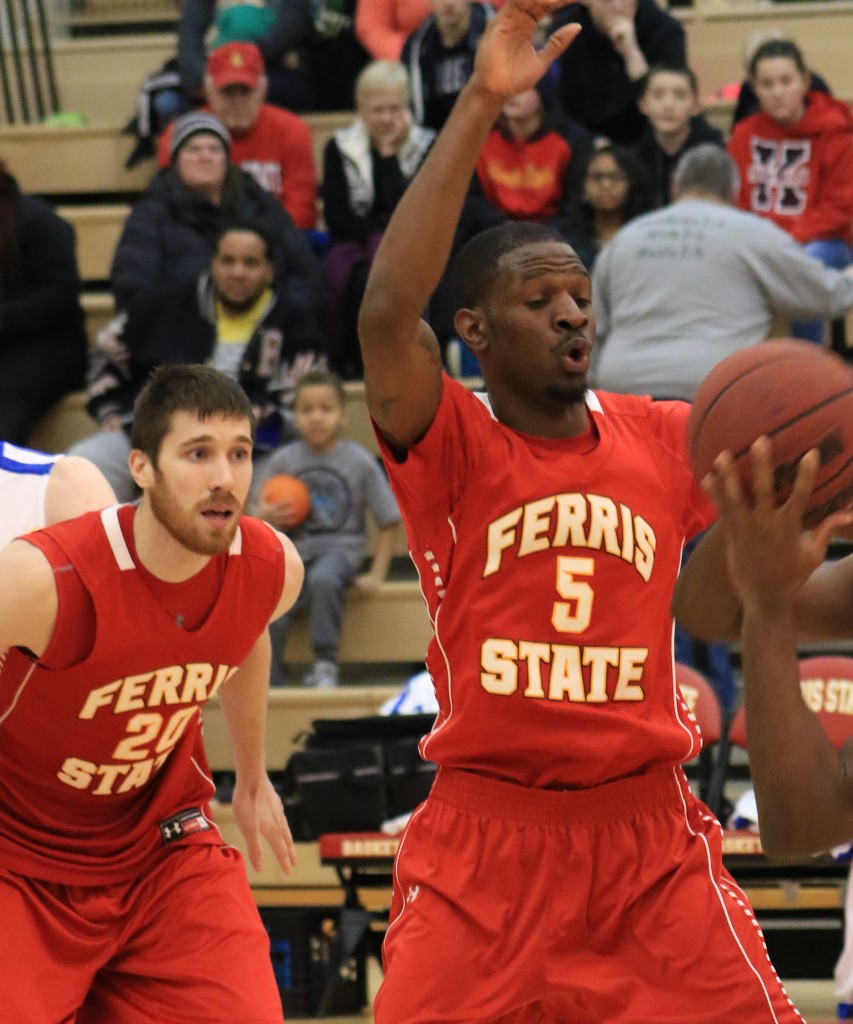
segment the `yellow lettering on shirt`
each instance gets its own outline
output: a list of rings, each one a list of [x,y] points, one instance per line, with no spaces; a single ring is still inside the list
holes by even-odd
[[[191,663],[184,665],[163,666],[148,672],[125,677],[92,689],[86,696],[78,716],[81,719],[92,719],[101,709],[109,709],[112,714],[121,714],[146,708],[184,704],[201,704],[214,695],[223,683],[237,671],[237,666]]]
[[[521,696],[526,699],[577,703],[637,702],[646,699],[641,680],[649,649],[633,647],[604,647],[521,641],[493,637],[484,641],[481,647],[481,685],[486,692],[498,696],[511,696],[517,694],[522,685]]]
[[[99,714],[125,715],[124,734],[118,741],[108,762],[102,763],[74,755],[65,757],[57,774],[59,780],[70,787],[88,791],[96,797],[125,792],[144,786],[168,758],[192,722],[198,719],[200,708],[238,670],[238,666],[200,662],[181,665],[161,666],[150,671],[127,676],[93,688],[83,698],[78,718],[86,722]]]
[[[486,162],[488,178],[498,184],[511,189],[527,189],[540,190],[552,185],[556,178],[555,168],[533,164],[524,164],[519,167],[508,167],[495,159],[491,159]]]
[[[505,558],[512,552],[517,560],[551,548],[572,547],[603,551],[631,565],[645,582],[649,581],[653,569],[656,546],[656,535],[650,524],[624,504],[615,502],[607,496],[569,492],[534,500],[505,513],[488,524],[486,531],[486,553],[482,575],[484,579],[499,571]]]

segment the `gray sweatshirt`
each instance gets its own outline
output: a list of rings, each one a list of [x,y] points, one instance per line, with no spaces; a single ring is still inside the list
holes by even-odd
[[[727,205],[701,199],[687,198],[629,222],[600,253],[593,272],[593,297],[598,326],[590,383],[599,390],[691,400],[699,383],[718,362],[735,351],[760,343],[770,335],[773,316],[836,319],[853,306],[853,279],[807,255],[792,237],[769,221]]]

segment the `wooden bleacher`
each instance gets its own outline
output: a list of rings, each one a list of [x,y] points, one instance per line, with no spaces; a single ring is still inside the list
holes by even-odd
[[[697,0],[691,8],[678,8],[671,13],[683,23],[686,32],[688,59],[699,80],[703,99],[709,97],[726,84],[744,79],[743,50],[752,33],[778,29],[794,40],[802,50],[808,65],[828,81],[837,97],[853,97],[853,67],[849,59],[849,41],[853,4],[848,0],[804,0],[782,3],[746,2],[742,0]]]
[[[154,159],[144,160],[129,171],[123,167],[134,146],[134,138],[121,132],[122,120],[98,122],[94,119],[87,126],[0,125],[0,154],[27,192],[59,200],[80,195],[102,197],[107,211],[119,217],[119,209],[109,210],[111,197],[117,194],[141,194],[157,169]],[[305,114],[304,119],[311,128],[315,163],[319,172],[322,168],[322,153],[327,141],[335,131],[352,121],[352,111]]]
[[[268,701],[266,739],[266,767],[268,771],[281,771],[294,750],[300,746],[300,736],[309,731],[313,719],[346,719],[376,715],[383,703],[397,693],[401,684],[384,683],[377,685],[364,684],[342,685],[330,690],[317,690],[300,685],[270,689]],[[211,770],[215,772],[233,772],[234,766],[225,726],[218,700],[215,696],[203,709],[204,741]]]
[[[800,44],[810,65],[829,81],[837,95],[853,97],[853,68],[848,58],[849,27],[853,4],[850,0],[797,0],[779,5],[736,0],[697,0],[691,8],[677,8],[672,12],[684,25],[687,35],[689,60],[699,76],[703,96],[709,96],[723,85],[743,79],[743,47],[751,32],[779,28]],[[110,35],[55,39],[52,52],[63,110],[83,112],[92,125],[122,125],[132,116],[139,88],[145,77],[160,68],[167,59],[175,55],[175,32],[154,33],[121,31]],[[168,15],[169,3],[97,4],[87,0],[80,11],[66,21],[52,20],[57,34],[67,33],[68,22],[112,23],[161,20]]]

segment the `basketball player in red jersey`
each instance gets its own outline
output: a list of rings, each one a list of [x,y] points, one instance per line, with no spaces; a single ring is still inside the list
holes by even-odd
[[[236,383],[206,366],[170,366],[157,372],[136,401],[131,470],[143,493],[139,506],[113,506],[14,540],[0,555],[0,850],[0,1016],[5,1024],[183,1024],[282,1021],[282,1012],[265,934],[238,851],[225,845],[207,809],[214,791],[201,740],[200,706],[217,692],[228,726],[237,774],[233,809],[256,869],[262,866],[261,836],[265,838],[285,872],[293,865],[294,848],[281,805],[264,770],[263,738],[270,656],[267,623],[294,603],[301,583],[302,566],[291,543],[264,523],[241,515],[250,486],[253,421],[249,401]]]
[[[853,556],[827,561],[827,548],[833,533],[843,529],[849,539],[853,515],[849,511],[831,514],[812,531],[804,531],[803,520],[821,459],[815,450],[802,459],[791,495],[783,506],[776,508],[771,443],[766,437],[756,442],[751,453],[753,501],[744,493],[730,453],[722,453],[706,483],[720,509],[720,520],[696,547],[697,562],[678,584],[673,606],[677,615],[696,635],[740,639],[751,776],[757,798],[762,845],[775,856],[810,857],[853,839],[853,748],[846,746],[837,752],[801,695],[796,638],[840,640],[853,636]]]
[[[479,358],[488,392],[486,403],[443,374],[435,336],[419,316],[443,271],[466,190],[482,143],[508,97],[532,88],[577,33],[577,26],[562,27],[537,53],[530,42],[540,20],[561,6],[560,0],[507,0],[482,38],[474,71],[423,167],[397,207],[373,265],[360,317],[367,397],[435,630],[427,659],[441,709],[421,752],[441,766],[430,797],[412,816],[395,864],[395,893],[384,950],[386,973],[374,1007],[377,1024],[638,1024],[790,1024],[798,1019],[773,970],[746,899],[721,865],[721,827],[689,792],[680,765],[699,749],[699,733],[674,684],[671,597],[685,540],[708,525],[714,510],[692,476],[683,442],[688,405],[588,392],[586,381],[594,329],[589,274],[561,237],[538,225],[508,224],[473,238],[455,268],[456,330]]]

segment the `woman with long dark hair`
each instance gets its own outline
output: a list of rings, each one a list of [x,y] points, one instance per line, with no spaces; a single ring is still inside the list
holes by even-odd
[[[599,251],[616,233],[628,221],[652,208],[651,190],[645,170],[633,153],[619,145],[605,145],[594,150],[588,160],[582,179],[582,194],[565,233],[567,239],[587,267],[591,271]]]

